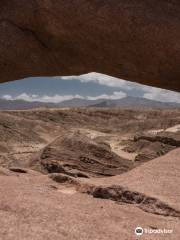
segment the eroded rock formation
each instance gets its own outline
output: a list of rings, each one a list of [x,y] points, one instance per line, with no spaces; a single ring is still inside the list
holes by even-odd
[[[63,75],[80,74],[93,71],[104,73],[118,77],[142,83],[175,90],[180,91],[180,70],[179,66],[180,58],[180,4],[178,0],[161,0],[157,1],[153,0],[118,0],[120,1],[112,0],[57,0],[59,1],[51,0],[13,0],[9,1],[2,0],[0,11],[0,76],[1,82],[17,79],[29,76],[46,75]]]

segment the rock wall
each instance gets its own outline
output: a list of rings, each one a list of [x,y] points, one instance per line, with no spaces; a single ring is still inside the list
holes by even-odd
[[[179,65],[180,59],[180,2],[177,0],[111,0],[58,0],[1,0],[0,17],[0,82],[31,76],[58,75],[65,75],[80,74],[95,71],[138,82],[155,86],[180,91],[180,69]]]

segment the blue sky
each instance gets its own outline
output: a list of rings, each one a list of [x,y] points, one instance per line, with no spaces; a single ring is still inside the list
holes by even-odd
[[[109,76],[97,73],[91,73],[78,76],[56,77],[44,77],[28,78],[11,82],[4,83],[0,84],[0,98],[11,100],[17,99],[21,99],[29,101],[56,102],[60,102],[64,100],[68,100],[73,98],[96,99],[104,98],[105,99],[117,99],[122,98],[128,96],[143,97],[160,101],[167,102],[180,102],[180,93],[169,91],[163,89],[155,88],[130,82]]]

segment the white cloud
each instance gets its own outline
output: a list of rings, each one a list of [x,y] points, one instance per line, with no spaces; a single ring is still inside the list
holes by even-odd
[[[10,95],[4,95],[3,94],[2,99],[9,100],[13,100],[12,96]]]
[[[147,89],[145,89],[149,91],[143,94],[145,95],[143,97],[148,99],[164,102],[175,102],[180,103],[180,93],[166,90],[157,88],[151,88],[150,86],[149,90]]]
[[[97,96],[93,97],[89,96],[87,98],[88,100],[92,100],[105,99],[111,99],[112,100],[119,99],[123,98],[127,96],[127,94],[121,91],[119,92],[114,92],[114,93],[110,95],[104,94]]]
[[[100,84],[98,85],[103,85],[108,87],[112,87],[121,88],[121,90],[126,92],[130,92],[130,95],[133,95],[133,91],[136,97],[138,93],[140,97],[142,97],[158,101],[167,102],[176,102],[180,103],[180,93],[175,92],[157,88],[140,84],[138,83],[128,81],[113,77],[107,75],[94,72],[90,73],[78,76],[67,76],[61,77],[61,79],[66,80],[78,80],[83,83],[92,82]],[[106,94],[103,94],[101,98],[106,98]],[[112,99],[116,99],[116,95],[115,97],[113,93]],[[107,97],[110,98],[110,96]]]
[[[3,95],[2,98],[8,100],[22,100],[31,102],[40,101],[38,102],[43,102],[48,103],[46,102],[58,103],[63,101],[68,100],[75,98],[83,98],[83,97],[77,94],[78,95],[64,95],[64,96],[56,94],[56,95],[51,96],[45,95],[41,96],[37,95],[32,95],[25,93],[23,93],[15,97],[13,97],[10,95]]]
[[[15,97],[13,97],[10,95],[3,95],[2,98],[8,100],[22,100],[31,102],[35,102],[35,101],[47,103],[49,102],[54,103],[58,103],[63,101],[70,100],[75,98],[91,100],[106,99],[118,99],[126,97],[126,93],[119,91],[121,92],[114,92],[114,93],[109,95],[105,94],[104,94],[97,96],[87,96],[85,97],[78,94],[74,95],[58,95],[58,94],[51,96],[45,95],[41,96],[37,95],[32,95],[25,93],[23,93]]]
[[[77,76],[71,76],[55,77],[56,78],[61,78],[63,80],[78,80],[83,83],[92,82],[99,83],[97,84],[104,85],[110,87],[125,87],[126,89],[130,89],[133,87],[128,85],[129,82],[118,78],[112,77],[107,75],[94,72],[92,72],[90,73]]]
[[[37,101],[44,102],[48,102],[57,103],[68,100],[75,98],[79,98],[83,99],[83,97],[77,94],[78,95],[64,95],[62,96],[57,94],[53,96],[51,96],[45,95],[41,97],[40,98],[39,96]]]
[[[39,95],[23,93],[13,98],[11,95],[4,95],[3,98],[8,100],[21,99],[26,101],[30,101],[51,102],[56,103],[75,98],[87,99],[91,100],[104,99],[119,99],[127,96],[126,95],[143,97],[149,99],[165,102],[176,102],[180,103],[180,93],[175,92],[143,85],[133,82],[131,82],[120,79],[103,74],[93,72],[78,76],[72,76],[54,77],[60,80],[77,80],[83,83],[92,82],[108,87],[106,88],[116,88],[118,89],[109,95],[102,92],[102,94],[98,96],[91,96],[90,92],[88,96],[82,96],[80,92],[81,92],[81,88],[79,88],[79,94],[73,95],[59,95],[57,87],[57,94],[52,96],[48,94],[46,95],[39,94]]]

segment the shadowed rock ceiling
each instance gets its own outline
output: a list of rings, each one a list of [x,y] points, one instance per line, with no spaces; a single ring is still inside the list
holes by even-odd
[[[174,90],[180,91],[180,0],[86,0],[1,0],[0,15],[0,81],[2,82],[31,76],[60,75],[68,75],[81,74],[94,71],[103,73],[141,83]]]

